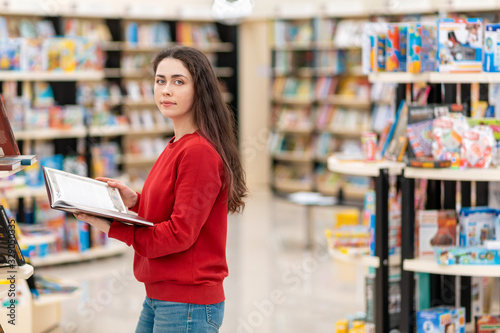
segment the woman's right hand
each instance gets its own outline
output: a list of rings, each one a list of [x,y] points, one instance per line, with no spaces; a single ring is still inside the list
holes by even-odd
[[[133,190],[120,181],[115,179],[104,177],[97,177],[96,180],[105,182],[110,186],[119,190],[123,202],[127,208],[131,208],[132,207],[136,204],[138,197],[137,193]]]

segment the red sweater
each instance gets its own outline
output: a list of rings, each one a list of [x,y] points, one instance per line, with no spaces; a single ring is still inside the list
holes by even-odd
[[[109,236],[124,242],[135,249],[134,266],[134,274],[138,280],[145,283],[147,296],[154,299],[176,302],[202,304],[214,304],[224,301],[223,280],[228,274],[225,251],[226,247],[227,221],[227,187],[222,187],[224,169],[222,159],[210,143],[197,132],[183,136],[176,143],[171,140],[150,171],[136,205],[130,209],[136,211],[138,215],[154,223],[154,227],[142,227],[113,222],[109,231]]]

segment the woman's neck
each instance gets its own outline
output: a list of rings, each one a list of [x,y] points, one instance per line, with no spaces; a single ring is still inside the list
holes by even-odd
[[[177,124],[177,127],[174,121],[174,133],[175,137],[174,142],[179,140],[181,137],[185,135],[194,133],[198,128],[196,125],[192,124],[183,124],[183,126],[180,126],[180,124]]]

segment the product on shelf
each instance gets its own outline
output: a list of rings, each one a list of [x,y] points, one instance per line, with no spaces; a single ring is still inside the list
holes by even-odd
[[[407,69],[407,54],[408,32],[408,25],[405,23],[393,23],[388,25],[386,41],[385,46],[386,46],[385,55],[386,58],[385,71],[390,72],[405,72]]]
[[[434,256],[434,246],[450,246],[457,245],[457,221],[456,212],[453,210],[419,210],[416,214],[416,227],[418,230],[415,244],[418,251],[418,257],[422,258]]]
[[[488,207],[466,207],[461,209],[459,218],[460,228],[460,246],[475,246],[482,245],[485,240],[495,239],[496,210]]]
[[[3,206],[4,205],[0,205],[0,265],[13,267],[20,266],[24,265],[26,263],[24,257],[22,253],[15,234],[15,229],[16,225],[14,221],[10,221]]]
[[[495,249],[492,250],[481,247],[462,246],[460,247],[435,247],[434,249],[435,255],[437,259],[437,263],[441,265],[453,265],[457,264],[468,265],[496,265],[500,264],[500,255],[499,250]]]
[[[465,333],[465,307],[456,308],[447,306],[441,306],[419,311],[417,313],[416,328],[418,333],[426,333],[430,332],[443,333]]]
[[[486,315],[479,316],[475,316],[475,333],[494,333],[500,330],[500,315],[492,314],[484,314]]]
[[[407,66],[408,72],[413,73],[427,72],[436,70],[436,40],[437,36],[435,24],[411,23],[408,26],[408,43],[407,58],[408,62]]]
[[[443,18],[438,21],[437,27],[438,33],[438,72],[480,72],[482,69],[483,29],[482,19],[476,18],[470,18],[466,19],[460,18]]]

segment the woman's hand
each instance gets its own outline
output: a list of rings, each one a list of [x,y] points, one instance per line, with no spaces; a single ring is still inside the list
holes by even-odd
[[[119,190],[122,199],[127,208],[131,208],[132,207],[136,204],[137,200],[138,197],[136,192],[128,187],[120,181],[113,179],[105,177],[97,177],[96,180],[107,182],[108,185]]]
[[[111,222],[105,219],[104,219],[87,214],[81,213],[74,213],[75,218],[76,218],[93,226],[105,233],[108,234],[108,233],[110,229]]]

